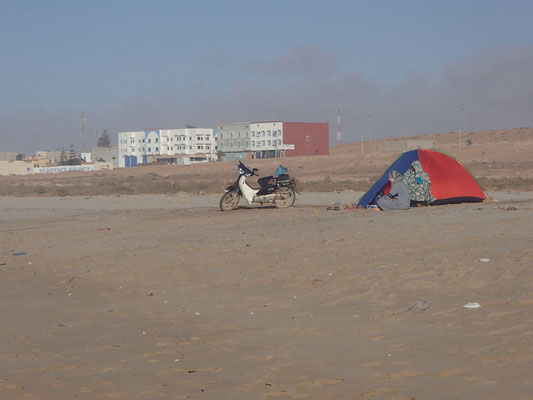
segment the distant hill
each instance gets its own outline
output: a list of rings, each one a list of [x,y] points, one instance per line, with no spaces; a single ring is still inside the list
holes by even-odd
[[[289,173],[297,178],[299,190],[307,191],[324,191],[347,190],[366,191],[369,187],[398,156],[400,152],[380,152],[386,142],[395,142],[395,146],[409,140],[434,141],[436,149],[453,156],[467,167],[487,190],[533,191],[533,128],[518,128],[514,129],[469,132],[463,133],[453,132],[380,139],[373,142],[355,142],[332,147],[329,156],[292,157],[283,159],[249,160],[248,164],[259,169],[262,175],[271,175],[280,163],[288,167]],[[115,195],[188,192],[222,192],[225,186],[237,178],[236,163],[227,161],[186,166],[149,166],[93,172],[22,176],[0,176],[0,195],[11,196],[60,196]]]

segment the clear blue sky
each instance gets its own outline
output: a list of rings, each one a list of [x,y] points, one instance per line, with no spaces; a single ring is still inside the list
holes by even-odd
[[[269,119],[334,121],[337,107],[343,110],[347,140],[357,140],[370,124],[363,116],[372,114],[378,136],[460,129],[456,109],[467,108],[469,129],[508,128],[533,123],[521,108],[531,99],[533,55],[533,1],[230,1],[0,1],[0,151],[32,152],[38,148],[79,145],[79,111],[86,111],[89,130],[108,129],[113,136],[120,130],[139,130],[150,126],[181,127],[188,122],[207,127],[220,121]],[[506,109],[501,118],[485,119],[499,108],[485,99],[490,95]]]

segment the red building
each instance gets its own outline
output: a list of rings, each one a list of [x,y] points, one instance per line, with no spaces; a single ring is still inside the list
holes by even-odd
[[[329,155],[329,122],[317,123],[295,122],[283,122],[283,142],[285,143],[294,145],[294,150],[285,150],[285,156],[289,157],[292,156],[319,155]]]

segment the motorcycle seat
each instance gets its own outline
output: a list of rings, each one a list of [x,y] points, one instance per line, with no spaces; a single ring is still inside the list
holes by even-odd
[[[266,188],[273,187],[274,185],[274,183],[273,176],[267,176],[258,179],[257,182],[260,186],[262,188]]]

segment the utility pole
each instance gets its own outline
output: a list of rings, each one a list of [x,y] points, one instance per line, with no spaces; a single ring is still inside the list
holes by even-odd
[[[81,152],[85,154],[86,148],[85,149],[86,144],[86,135],[85,131],[86,123],[86,118],[85,113],[83,110],[81,113]]]
[[[465,112],[464,106],[461,110],[463,111],[463,130],[460,129],[459,134],[459,147],[461,151],[462,149],[462,139],[463,133],[465,129],[465,118],[466,120],[465,116],[464,118]]]
[[[464,107],[463,108],[463,140],[467,141],[466,140],[466,111]]]
[[[370,113],[368,116],[370,119],[370,152],[372,153],[374,149],[373,148],[373,138],[374,122],[373,117]]]

